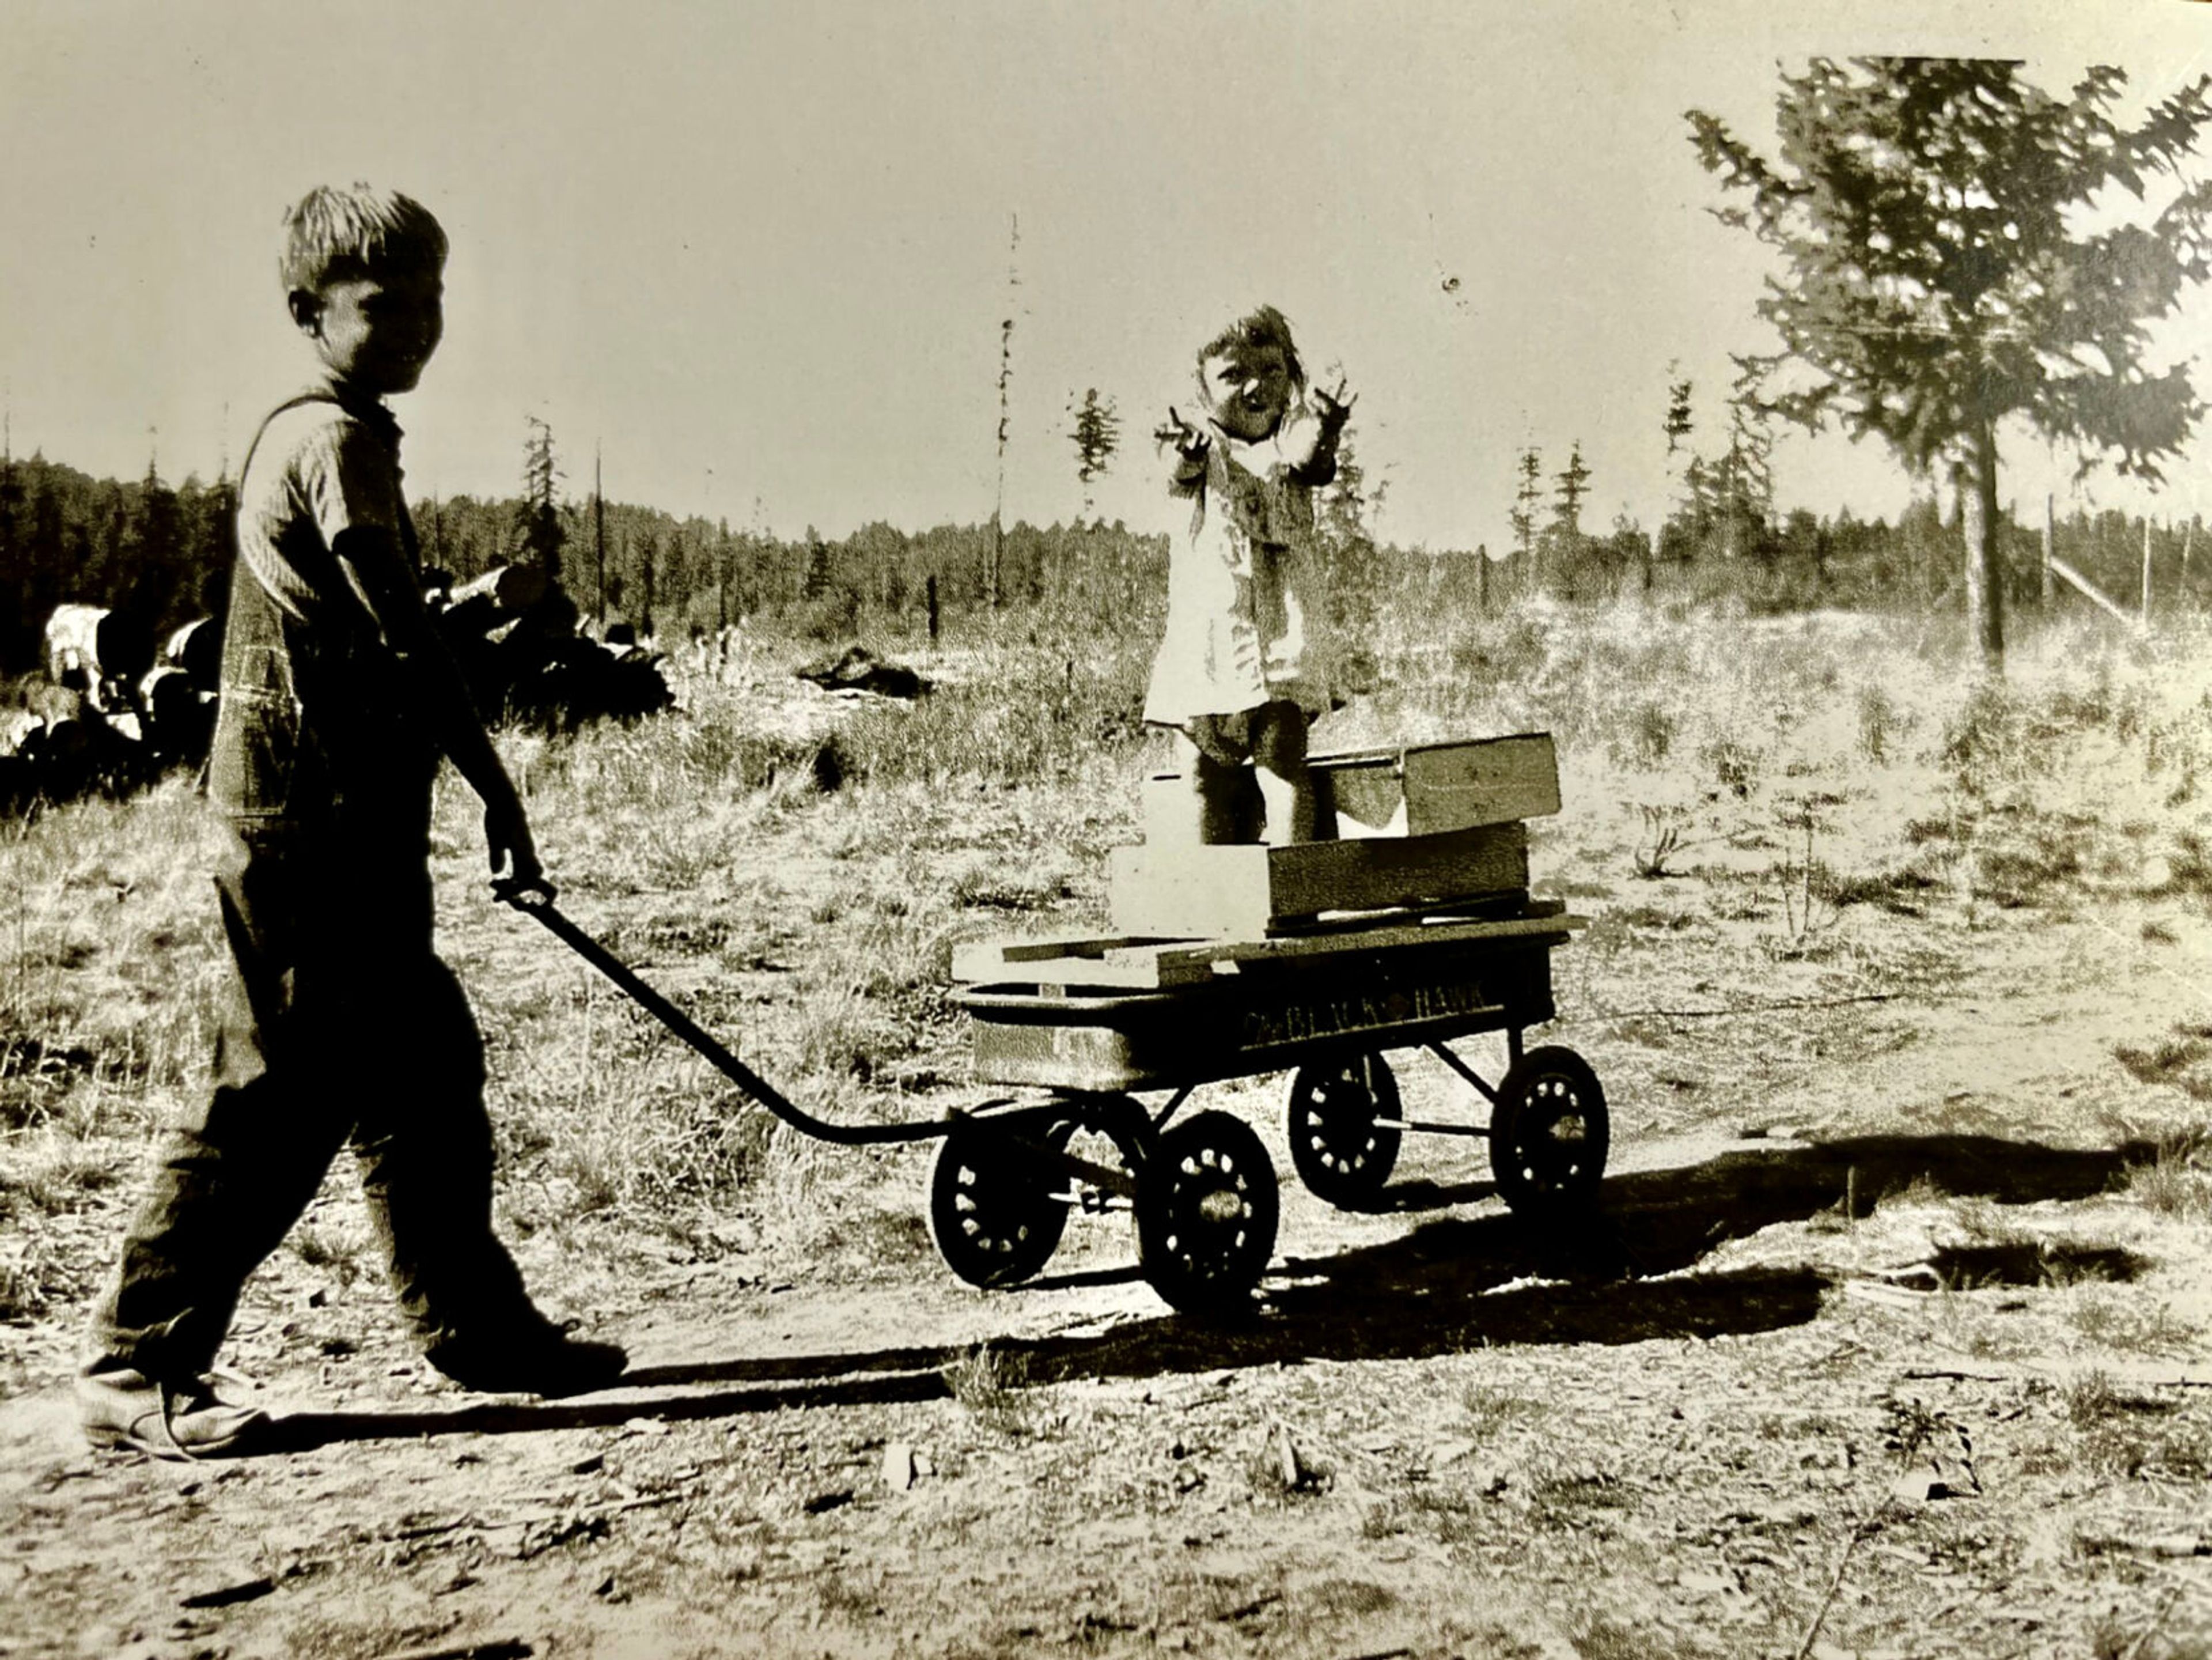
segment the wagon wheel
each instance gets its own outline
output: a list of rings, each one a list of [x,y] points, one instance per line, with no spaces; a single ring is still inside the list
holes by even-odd
[[[1136,1204],[1140,1267],[1150,1285],[1175,1309],[1194,1314],[1224,1314],[1245,1307],[1273,1251],[1279,1213],[1278,1182],[1271,1160],[1255,1133],[1242,1121],[1224,1111],[1206,1111],[1164,1132],[1139,1177]]]
[[[1368,1054],[1332,1066],[1318,1065],[1301,1068],[1293,1078],[1288,1108],[1289,1140],[1294,1164],[1307,1189],[1338,1208],[1356,1208],[1371,1201],[1389,1177],[1401,1146],[1401,1130],[1377,1120],[1400,1117],[1400,1098],[1392,1071],[1381,1054]]]
[[[956,1275],[975,1286],[999,1287],[1025,1280],[1040,1270],[1056,1249],[1066,1226],[1069,1206],[1057,1195],[1066,1183],[1061,1174],[1014,1144],[1006,1136],[1013,1123],[987,1119],[957,1124],[943,1138],[932,1164],[928,1218],[931,1234],[943,1260]],[[1073,1131],[1073,1122],[1051,1121],[1036,1138],[1056,1148],[1065,1147]]]
[[[1594,1196],[1603,1173],[1609,1146],[1609,1117],[1601,1086],[1591,1067],[1572,1050],[1559,1045],[1532,1049],[1510,1067],[1500,1085],[1491,1119],[1491,1157],[1498,1191],[1513,1210],[1537,1213],[1559,1213],[1587,1202]]]

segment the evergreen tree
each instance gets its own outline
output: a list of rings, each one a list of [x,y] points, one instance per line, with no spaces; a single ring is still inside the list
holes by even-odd
[[[1069,435],[1078,455],[1077,476],[1082,492],[1082,514],[1086,520],[1093,517],[1093,484],[1109,471],[1111,459],[1119,448],[1120,419],[1112,397],[1103,398],[1095,387],[1086,389],[1079,403],[1071,397],[1069,409],[1073,419]]]
[[[1690,378],[1675,379],[1680,367],[1677,360],[1668,364],[1667,398],[1662,429],[1666,445],[1663,465],[1668,478],[1656,515],[1658,544],[1662,555],[1666,553],[1670,533],[1676,531],[1675,522],[1684,510],[1684,491],[1687,480],[1677,476],[1677,456],[1686,448],[1694,428],[1692,398],[1694,386]],[[1648,586],[1650,571],[1647,563],[1645,573]]]
[[[1524,562],[1532,556],[1537,526],[1536,508],[1541,498],[1541,466],[1540,452],[1531,446],[1520,453],[1516,464],[1519,482],[1509,520],[1517,550]]]
[[[228,573],[234,550],[234,487],[225,478],[209,487],[194,477],[188,477],[179,491],[178,504],[184,567],[187,574],[185,588],[174,597],[169,623],[173,625],[219,611],[225,602],[222,585]]]
[[[1713,469],[1711,477],[1715,496],[1711,514],[1721,540],[1724,558],[1766,550],[1774,508],[1771,457],[1773,436],[1767,415],[1747,392],[1730,402],[1729,447]]]
[[[2185,364],[2154,373],[2146,323],[2170,313],[2184,288],[2212,273],[2212,188],[2183,171],[2211,113],[2212,76],[2200,76],[2128,127],[2113,116],[2126,78],[2117,68],[2093,67],[2063,100],[2035,88],[2009,60],[1867,58],[1840,64],[1821,58],[1783,81],[1777,101],[1780,160],[1768,161],[1705,112],[1687,112],[1698,161],[1743,202],[1718,214],[1777,250],[1783,267],[1758,309],[1782,336],[1782,354],[1810,368],[1814,384],[1773,398],[1778,411],[1812,427],[1836,417],[1854,437],[1876,433],[1923,478],[1948,462],[1962,465],[1978,502],[1978,543],[1967,563],[1981,648],[1993,666],[2002,661],[1997,559],[1997,422],[2017,414],[2045,435],[2118,456],[2120,471],[2155,479],[2203,413]],[[2180,179],[2179,192],[2148,223],[2110,222],[2120,191],[2141,201],[2159,179]]]
[[[734,619],[731,601],[732,563],[732,540],[727,518],[724,515],[719,522],[714,556],[714,577],[716,590],[716,620],[718,630],[726,629]]]
[[[1335,451],[1335,471],[1330,483],[1322,489],[1317,505],[1316,522],[1325,541],[1340,549],[1372,544],[1369,526],[1370,515],[1380,509],[1388,484],[1369,485],[1365,471],[1358,459],[1352,426],[1348,422],[1339,434]]]
[[[1376,616],[1380,584],[1380,563],[1370,517],[1380,510],[1388,483],[1371,485],[1358,455],[1353,428],[1348,422],[1337,435],[1334,477],[1320,492],[1316,509],[1316,524],[1328,569],[1330,604],[1335,624],[1362,642],[1370,637]]]
[[[1587,497],[1590,472],[1581,456],[1578,440],[1571,446],[1570,459],[1565,468],[1554,476],[1555,485],[1553,515],[1549,529],[1570,548],[1580,540],[1580,526],[1582,507]]]
[[[832,584],[830,550],[811,523],[805,529],[805,560],[799,598],[809,601],[820,599],[828,594]]]
[[[8,434],[0,429],[0,573],[12,589],[31,565],[24,509],[27,496],[22,470],[13,458]],[[17,660],[25,654],[25,635],[34,624],[30,617],[18,614],[0,634],[0,664]],[[8,605],[0,602],[0,617],[8,614]]]
[[[524,557],[540,565],[551,581],[558,581],[565,532],[556,501],[560,477],[550,424],[536,416],[528,416],[518,538]]]
[[[161,479],[151,459],[129,515],[123,538],[118,588],[108,597],[112,606],[134,613],[149,630],[183,584],[181,523],[177,496]]]
[[[1693,382],[1688,379],[1668,381],[1668,402],[1662,426],[1668,456],[1674,456],[1686,441],[1693,429],[1692,403]],[[1679,365],[1670,362],[1668,368],[1671,375]]]

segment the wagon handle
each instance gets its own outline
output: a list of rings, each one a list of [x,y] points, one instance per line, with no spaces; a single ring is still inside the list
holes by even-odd
[[[553,888],[540,878],[525,881],[509,879],[494,882],[494,897],[541,924],[709,1062],[748,1098],[803,1134],[822,1140],[848,1146],[921,1141],[947,1135],[957,1119],[898,1124],[845,1125],[822,1119],[799,1108],[738,1058],[555,906]]]

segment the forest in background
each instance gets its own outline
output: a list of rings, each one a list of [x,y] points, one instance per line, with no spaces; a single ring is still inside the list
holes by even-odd
[[[2205,411],[2184,363],[2157,364],[2149,327],[2212,275],[2212,182],[2196,176],[2196,146],[2212,117],[2212,76],[2200,76],[2136,114],[2124,104],[2125,72],[2099,65],[2061,97],[2031,83],[2006,59],[1813,58],[1780,80],[1775,109],[1784,148],[1771,159],[1708,112],[1686,110],[1686,136],[1723,199],[1715,216],[1769,246],[1781,269],[1754,309],[1777,348],[1739,354],[1723,422],[1699,434],[1692,381],[1671,362],[1661,411],[1673,500],[1658,526],[1593,523],[1597,490],[1577,437],[1547,459],[1530,441],[1511,457],[1508,545],[1402,549],[1380,532],[1387,481],[1366,476],[1349,428],[1316,509],[1340,624],[1356,635],[1395,593],[1483,609],[1539,593],[1582,601],[1632,593],[1761,612],[1836,607],[1967,613],[1987,664],[2002,670],[2005,610],[2091,601],[2125,623],[2204,601],[2199,526],[2003,497],[1999,451],[2021,423],[2093,465],[2159,484]],[[556,580],[595,635],[670,645],[756,619],[808,638],[939,632],[948,612],[1000,615],[1045,601],[1143,627],[1162,599],[1167,540],[1092,518],[1095,482],[1124,459],[1115,399],[1091,386],[1066,404],[1083,512],[1073,525],[1002,525],[1017,309],[1000,323],[997,503],[987,522],[910,532],[876,520],[837,540],[665,512],[567,496],[550,427],[529,416],[518,496],[422,500],[415,508],[425,560],[447,589],[503,562],[532,565]],[[0,441],[0,669],[33,667],[52,608],[70,601],[111,608],[147,631],[162,631],[217,610],[214,581],[228,564],[229,483],[168,485],[152,460],[137,483],[95,479],[39,456],[19,463]],[[1921,491],[1896,524],[1778,508],[1770,464],[1776,422],[1882,438]],[[2085,230],[2079,210],[2118,190],[2142,204],[2142,219]],[[1018,289],[1018,220],[1009,221],[1007,295]]]
[[[424,498],[413,506],[426,565],[461,583],[504,562],[549,564],[594,634],[620,624],[664,648],[741,623],[819,640],[919,636],[953,619],[1062,605],[1129,623],[1153,619],[1164,601],[1168,538],[1102,522],[945,525],[917,532],[871,521],[843,538],[787,537],[629,503],[553,498],[550,473],[526,471],[517,496]],[[1962,602],[1965,550],[1955,504],[1926,495],[1892,522],[1798,510],[1778,515],[1758,485],[1727,465],[1686,469],[1684,498],[1657,538],[1624,519],[1604,535],[1583,531],[1578,512],[1589,484],[1576,458],[1545,492],[1534,450],[1523,455],[1524,490],[1513,516],[1517,544],[1505,550],[1405,548],[1376,536],[1356,462],[1323,502],[1320,521],[1341,621],[1357,628],[1388,595],[1415,587],[1453,605],[1496,608],[1535,593],[1579,602],[1641,592],[1675,603],[1739,606],[1754,615],[1817,608],[1923,611]],[[0,460],[0,669],[18,675],[38,667],[44,623],[55,605],[74,600],[142,617],[158,633],[218,611],[230,558],[233,487],[228,481],[98,478],[38,455]],[[2151,614],[2205,608],[2212,593],[2201,519],[2166,521],[2078,508],[2053,519],[2053,552],[2132,614],[2140,609],[2148,546]],[[2010,605],[2032,609],[2041,598],[2042,514],[2017,503],[1998,525]],[[2057,605],[2087,603],[2062,585]]]

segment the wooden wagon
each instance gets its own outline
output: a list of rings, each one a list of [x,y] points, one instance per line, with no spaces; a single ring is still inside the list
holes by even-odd
[[[957,1274],[977,1285],[1014,1284],[1044,1266],[1073,1208],[1133,1208],[1143,1273],[1176,1308],[1217,1310],[1245,1303],[1273,1250],[1279,1199],[1272,1160],[1249,1124],[1220,1110],[1176,1118],[1197,1087],[1228,1079],[1290,1071],[1286,1133],[1295,1168],[1310,1191],[1342,1207],[1373,1203],[1410,1133],[1486,1136],[1499,1192],[1516,1210],[1557,1210],[1589,1201],[1603,1171],[1610,1128],[1601,1086],[1588,1062],[1564,1046],[1524,1047],[1524,1031],[1554,1017],[1550,954],[1585,922],[1528,892],[1527,818],[1559,810],[1556,758],[1547,734],[1316,757],[1321,841],[1288,847],[1178,845],[1158,836],[1112,855],[1112,934],[986,941],[955,953],[956,1002],[971,1015],[976,1077],[1047,1092],[1045,1101],[1002,1105],[955,1127],[938,1152],[929,1213],[939,1250]],[[1436,1055],[1489,1104],[1485,1122],[1414,1121],[1405,1116],[1388,1052],[1419,1047]],[[1509,1064],[1494,1085],[1451,1049],[1454,1039],[1503,1032]],[[1068,1182],[1064,1150],[1081,1131],[1106,1138],[1122,1168],[1090,1164]],[[1168,825],[1182,780],[1164,775],[1148,787],[1148,824]],[[1137,1097],[1164,1091],[1156,1109]]]
[[[552,930],[759,1103],[806,1134],[844,1146],[938,1140],[927,1201],[932,1235],[950,1268],[975,1286],[1010,1286],[1036,1274],[1056,1250],[1073,1211],[1133,1211],[1144,1276],[1177,1310],[1217,1315],[1247,1306],[1275,1245],[1279,1191],[1271,1156],[1247,1122],[1218,1109],[1177,1117],[1196,1088],[1224,1079],[1289,1071],[1288,1145],[1308,1189],[1341,1207],[1371,1203],[1412,1133],[1486,1137],[1498,1191],[1515,1210],[1557,1213],[1589,1201],[1601,1177],[1610,1141],[1607,1109],[1597,1075],[1571,1049],[1524,1046],[1524,1031],[1553,1018],[1551,953],[1585,922],[1529,894],[1526,818],[1559,811],[1556,761],[1547,734],[1315,757],[1321,840],[1290,847],[1179,845],[1158,834],[1112,855],[1112,933],[985,941],[956,952],[954,1001],[971,1016],[976,1077],[1030,1091],[926,1122],[844,1125],[796,1106],[556,909],[543,885],[505,886],[501,896]],[[1489,1104],[1483,1122],[1407,1118],[1387,1054],[1414,1047],[1435,1054]],[[1502,1032],[1509,1063],[1494,1085],[1449,1048],[1453,1040]],[[1154,803],[1183,785],[1170,775],[1147,786]],[[1114,1159],[1090,1156],[1078,1135],[1103,1139]]]

